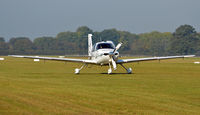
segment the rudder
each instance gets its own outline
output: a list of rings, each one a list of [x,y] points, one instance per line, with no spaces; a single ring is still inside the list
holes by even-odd
[[[92,34],[88,34],[88,56],[92,56],[92,53],[91,55],[92,51]]]

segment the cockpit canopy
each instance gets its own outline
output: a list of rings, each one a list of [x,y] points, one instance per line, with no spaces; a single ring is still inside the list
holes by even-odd
[[[114,49],[114,47],[112,43],[99,43],[98,45],[97,43],[96,50],[103,49]]]

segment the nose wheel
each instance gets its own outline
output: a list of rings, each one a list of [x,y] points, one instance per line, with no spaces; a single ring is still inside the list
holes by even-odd
[[[112,74],[112,69],[110,63],[109,64],[108,74]]]
[[[112,69],[110,67],[108,70],[108,74],[112,74]]]

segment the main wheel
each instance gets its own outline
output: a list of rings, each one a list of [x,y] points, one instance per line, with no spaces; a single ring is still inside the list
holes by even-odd
[[[130,74],[132,73],[132,68],[128,68],[127,73]]]
[[[75,70],[75,74],[79,74],[80,73],[80,69],[76,68]]]

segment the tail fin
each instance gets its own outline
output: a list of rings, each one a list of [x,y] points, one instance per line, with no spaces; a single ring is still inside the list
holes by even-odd
[[[92,34],[88,34],[88,56],[93,56],[91,55],[92,51]]]

